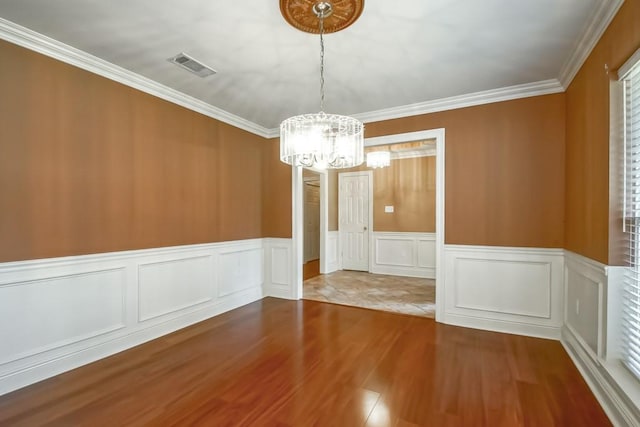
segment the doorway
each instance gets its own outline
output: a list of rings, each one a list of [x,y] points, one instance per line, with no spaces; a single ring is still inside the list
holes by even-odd
[[[436,294],[435,301],[436,308],[435,313],[436,320],[441,319],[444,311],[443,267],[444,235],[444,197],[445,133],[443,129],[406,133],[365,139],[365,147],[375,147],[394,144],[404,144],[429,139],[434,140],[435,150],[435,224],[434,242],[432,248],[435,260],[433,267]],[[302,188],[303,184],[301,168],[294,168],[293,175],[293,257],[301,262],[293,262],[294,289],[296,298],[301,298],[303,293],[303,285],[301,268],[303,256],[302,197]],[[394,245],[392,241],[388,248],[388,255],[392,257],[399,252],[394,250]],[[324,200],[326,203],[326,191]],[[370,232],[369,240],[372,240]],[[417,251],[423,251],[422,247]],[[369,257],[373,256],[369,252]]]
[[[303,169],[303,176],[304,187],[303,192],[303,220],[304,224],[303,251],[304,255],[303,262],[303,280],[307,280],[320,274],[320,195],[321,185],[320,174],[310,169]]]

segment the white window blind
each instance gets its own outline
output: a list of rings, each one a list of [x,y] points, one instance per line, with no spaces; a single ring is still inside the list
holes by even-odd
[[[622,313],[622,345],[624,364],[640,379],[640,61],[637,54],[620,70],[621,78],[624,82],[625,111],[624,116],[625,138],[625,224],[629,239],[629,267],[625,278]]]

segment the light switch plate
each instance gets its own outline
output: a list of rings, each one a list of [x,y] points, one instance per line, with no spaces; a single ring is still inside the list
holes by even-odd
[[[393,213],[394,211],[394,206],[385,206],[385,213]]]

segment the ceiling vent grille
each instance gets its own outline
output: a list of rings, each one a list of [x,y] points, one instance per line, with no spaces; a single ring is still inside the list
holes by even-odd
[[[212,75],[216,74],[216,71],[191,57],[184,53],[180,53],[167,60],[189,71],[198,76],[203,78]]]

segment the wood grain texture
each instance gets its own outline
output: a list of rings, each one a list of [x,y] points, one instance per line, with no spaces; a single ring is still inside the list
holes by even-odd
[[[446,326],[427,319],[309,301],[287,301],[268,298],[78,369],[0,397],[0,425],[22,426],[61,425],[102,425],[331,426],[605,426],[611,425],[559,342]]]
[[[303,264],[303,281],[320,275],[320,259],[315,259],[317,260],[312,260],[307,262]]]
[[[301,31],[314,34],[319,34],[320,30],[320,21],[313,9],[315,5],[320,2],[316,0],[280,0],[280,10],[283,17],[291,26]],[[325,34],[329,34],[335,32],[345,29],[354,23],[362,13],[364,6],[364,0],[339,0],[330,2],[332,9],[332,13],[325,17],[323,25]]]
[[[262,138],[96,75],[0,40],[0,63],[5,64],[0,71],[0,175],[0,262],[262,237]]]
[[[564,93],[527,98],[367,124],[365,129],[366,137],[371,137],[440,128],[445,128],[446,136],[445,243],[451,244],[560,248],[564,240],[564,156],[565,112]]]
[[[640,46],[640,0],[629,0],[624,2],[616,16],[566,91],[567,112],[566,153],[566,231],[564,247],[572,251],[605,264],[619,265],[623,260],[616,242],[620,223],[620,211],[617,201],[610,198],[609,190],[610,86],[611,80],[617,78],[615,72]],[[611,72],[605,71],[605,63]]]

